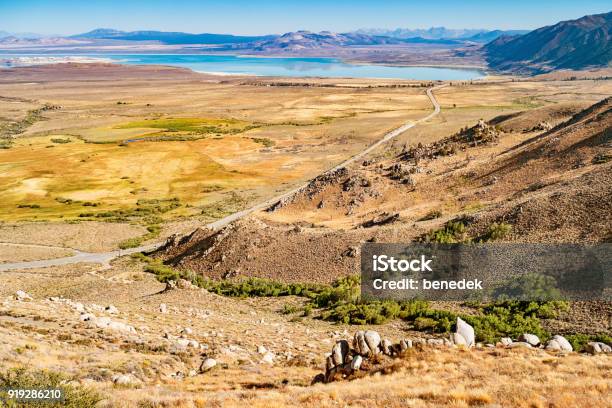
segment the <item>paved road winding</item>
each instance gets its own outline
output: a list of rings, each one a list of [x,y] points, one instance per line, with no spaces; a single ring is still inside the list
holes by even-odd
[[[151,251],[161,246],[164,242],[160,242],[124,250],[117,250],[109,252],[99,253],[91,253],[75,250],[75,255],[68,257],[34,261],[9,263],[0,264],[0,271],[39,268],[62,265],[81,263],[99,263],[106,267],[110,266],[110,261],[120,256],[141,252]],[[407,123],[387,133],[379,140],[364,150],[325,172],[333,171],[353,163],[359,160],[383,144],[408,130],[417,124],[428,120],[434,117],[440,113],[441,108],[432,91],[442,88],[448,85],[444,84],[427,89],[426,93],[432,104],[434,109],[429,115],[414,122]],[[205,227],[212,229],[219,229],[254,212],[268,207],[279,201],[289,197],[305,187],[309,183],[306,183],[296,188],[244,210],[232,214],[209,224]]]

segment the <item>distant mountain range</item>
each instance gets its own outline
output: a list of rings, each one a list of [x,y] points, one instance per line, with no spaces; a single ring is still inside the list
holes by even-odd
[[[272,35],[262,36],[238,36],[227,34],[211,34],[209,33],[195,34],[180,32],[146,31],[134,31],[128,32],[111,29],[106,29],[100,28],[85,33],[71,36],[70,38],[77,39],[101,39],[114,40],[137,41],[157,41],[166,44],[224,44],[231,43],[236,44],[253,42],[271,39],[277,37]]]
[[[484,58],[490,67],[501,72],[530,73],[546,72],[557,69],[580,69],[592,67],[612,67],[612,12],[604,14],[586,16],[576,20],[567,21],[528,32],[524,30],[495,30],[449,29],[442,27],[415,30],[405,29],[388,30],[370,29],[346,33],[299,31],[286,33],[282,35],[242,36],[223,34],[146,31],[123,31],[102,28],[67,37],[45,37],[24,33],[18,35],[0,31],[0,45],[6,49],[34,49],[43,47],[60,49],[65,46],[77,47],[85,44],[88,48],[121,45],[132,46],[132,42],[147,42],[162,45],[191,45],[190,49],[197,49],[197,45],[203,45],[207,51],[250,51],[274,54],[282,52],[297,52],[304,50],[324,50],[355,46],[372,46],[402,44],[444,44],[453,46],[455,56],[459,58],[471,56],[477,59]]]
[[[581,69],[591,67],[604,67],[612,65],[612,11],[604,14],[586,16],[576,20],[564,21],[554,25],[540,28],[521,36],[502,36],[484,46],[484,50],[487,61],[491,67],[501,71],[507,71],[529,73],[545,72],[557,69]]]
[[[392,30],[380,29],[361,29],[356,31],[356,33],[371,35],[384,36],[403,39],[411,39],[420,38],[426,40],[462,40],[478,42],[489,42],[503,35],[520,35],[529,32],[528,30],[496,30],[474,29],[450,29],[443,27],[433,27],[428,29],[406,29],[400,28]]]
[[[324,31],[317,33],[303,30],[301,31],[291,32],[269,39],[248,44],[245,45],[255,51],[297,51],[305,49],[319,49],[352,46],[367,46],[397,44],[402,44],[411,42],[420,43],[440,42],[449,43],[459,43],[454,40],[429,40],[420,38],[408,39],[402,39],[385,36],[381,36],[364,34],[354,32],[350,33],[336,33],[328,31]]]
[[[46,36],[40,34],[34,33],[12,33],[0,30],[0,39],[8,37],[12,37],[20,39],[38,39],[46,37]]]

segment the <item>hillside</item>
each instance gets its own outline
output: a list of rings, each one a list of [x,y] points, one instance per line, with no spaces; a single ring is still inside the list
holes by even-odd
[[[199,229],[184,237],[170,239],[159,255],[172,266],[197,272],[216,279],[240,276],[259,277],[294,282],[302,281],[327,283],[358,270],[358,248],[362,242],[407,242],[417,240],[452,219],[462,218],[470,236],[481,236],[493,223],[509,222],[514,230],[505,240],[529,242],[604,242],[609,240],[612,209],[607,198],[611,195],[610,155],[612,100],[608,98],[585,109],[581,104],[560,104],[498,117],[486,123],[482,122],[432,144],[407,148],[392,158],[368,161],[355,168],[343,169],[316,178],[302,191],[254,219],[247,219],[218,231]],[[468,216],[459,209],[432,216],[442,203],[452,208],[451,199],[467,208],[482,208]],[[472,157],[467,165],[456,165],[462,155]]]
[[[612,47],[610,43],[612,36],[612,12],[604,14],[586,16],[576,20],[564,21],[554,25],[540,28],[522,36],[512,37],[503,36],[487,44],[484,48],[485,55],[490,66],[500,71],[511,71],[523,73],[537,73],[546,72],[557,69],[582,69],[592,67],[608,67],[612,59]]]

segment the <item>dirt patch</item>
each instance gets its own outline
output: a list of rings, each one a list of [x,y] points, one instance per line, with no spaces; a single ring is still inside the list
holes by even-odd
[[[117,245],[124,240],[142,235],[147,231],[142,227],[133,225],[116,223],[84,222],[80,223],[36,223],[0,224],[0,242],[46,245],[76,249],[87,252],[101,252],[117,249]]]

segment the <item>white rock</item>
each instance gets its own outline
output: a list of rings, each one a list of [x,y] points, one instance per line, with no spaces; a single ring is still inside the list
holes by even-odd
[[[554,341],[559,344],[561,350],[570,352],[574,350],[570,342],[564,337],[560,335],[556,335],[552,337],[551,341]]]
[[[475,336],[473,327],[458,317],[456,327],[456,333],[460,334],[465,340],[468,347],[471,347],[475,345]]]
[[[536,347],[540,344],[540,340],[537,335],[526,333],[522,333],[518,340],[520,342],[524,342],[528,343],[532,346]]]
[[[78,302],[74,303],[70,302],[69,305],[70,305],[77,311],[81,313],[87,312],[83,304]]]
[[[30,295],[25,292],[21,290],[17,290],[15,294],[15,299],[19,301],[30,301],[34,299],[30,296]]]
[[[612,352],[612,348],[608,345],[602,342],[588,342],[585,346],[585,351],[591,354],[610,353]]]
[[[266,347],[262,345],[259,345],[257,349],[257,352],[262,355],[266,353],[267,351]]]
[[[461,334],[457,333],[452,333],[451,336],[451,340],[452,344],[459,346],[467,346],[467,342],[466,340]]]
[[[176,344],[180,346],[181,347],[185,348],[189,346],[190,342],[190,340],[188,339],[180,338],[176,340]]]
[[[118,309],[113,305],[110,305],[105,308],[106,313],[115,314],[119,313]]]
[[[193,331],[190,327],[186,327],[182,329],[181,333],[186,335],[190,335],[194,332]]]
[[[548,341],[545,348],[546,350],[555,351],[561,351],[561,346],[556,340],[552,339]]]
[[[381,338],[378,332],[370,330],[369,330],[364,333],[364,335],[365,341],[370,350],[373,354],[378,354],[380,350],[379,347],[381,342]]]
[[[118,375],[114,375],[112,378],[113,383],[121,385],[131,385],[140,383],[140,381],[130,374],[120,374]]]
[[[355,371],[359,370],[361,366],[363,359],[361,356],[357,355],[351,360],[350,364],[350,368]]]
[[[130,325],[124,323],[122,322],[112,321],[108,324],[107,329],[127,333],[136,333],[136,331],[134,327]]]
[[[399,344],[400,344],[400,349],[401,351],[405,351],[410,348],[414,347],[413,346],[412,340],[408,339],[403,339],[405,340],[401,340]]]
[[[189,371],[188,374],[189,377],[193,377],[197,375],[197,371],[192,369],[192,370]]]
[[[107,328],[110,324],[112,321],[110,318],[106,317],[102,316],[104,317],[99,317],[91,321],[95,324],[96,327],[101,328]]]
[[[96,319],[96,318],[93,314],[89,313],[82,313],[79,318],[81,322],[82,321],[92,321]]]
[[[370,354],[370,349],[368,345],[365,340],[365,332],[363,331],[357,331],[354,336],[353,343],[353,347],[357,352],[358,354],[362,355],[366,355]]]
[[[200,371],[203,372],[209,371],[211,369],[217,365],[217,363],[215,359],[211,358],[207,358],[205,359],[204,359],[200,367]]]
[[[502,337],[500,341],[503,346],[508,346],[512,344],[513,342],[513,340],[512,339],[508,337],[504,337],[503,339]]]
[[[159,305],[159,309],[162,314],[164,314],[168,313],[167,305],[164,303],[163,303]]]
[[[273,353],[268,351],[263,355],[262,360],[263,363],[272,364],[273,364],[274,360],[275,357]]]
[[[341,365],[345,363],[350,349],[348,342],[345,340],[338,340],[332,349],[332,358],[335,365]]]
[[[382,350],[385,355],[389,355],[389,357],[392,353],[392,342],[386,338],[382,340],[381,345]]]

